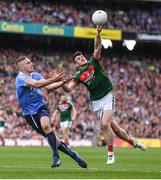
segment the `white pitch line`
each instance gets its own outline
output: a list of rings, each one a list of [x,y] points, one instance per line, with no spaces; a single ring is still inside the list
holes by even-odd
[[[9,165],[0,165],[0,168],[13,168],[26,169],[24,168],[31,169],[51,169],[49,170],[53,169],[49,166],[50,167],[40,166],[19,166],[15,165],[17,166]],[[81,170],[84,169],[80,167],[76,168],[73,167],[71,168],[64,167],[64,169],[70,170],[74,169],[75,170]],[[55,169],[63,169],[61,167],[59,168],[52,168]],[[84,170],[86,170],[85,168]]]
[[[155,172],[158,173],[156,172],[161,172],[161,171],[157,171],[145,170],[138,170],[140,171],[136,170],[118,170],[118,171],[125,172],[137,172],[135,171],[140,172],[149,172],[147,173]],[[105,169],[92,168],[89,168],[89,170],[103,171],[105,171]],[[112,170],[113,172],[117,172],[116,170]],[[110,169],[108,169],[108,166],[106,170],[109,170],[110,172]]]
[[[19,166],[15,165],[17,166],[9,165],[0,165],[0,168],[17,168],[22,169],[26,168],[31,169],[51,169],[50,167],[40,166]],[[111,170],[107,168],[107,169],[90,168],[89,166],[88,171],[92,170],[90,171],[105,171],[108,170],[106,171],[110,170],[109,171]],[[161,173],[161,171],[157,171],[143,170],[138,170],[140,171],[136,171],[138,172],[153,173],[151,172],[157,173],[157,172]],[[82,168],[78,168],[80,167],[76,168],[72,167],[73,168],[68,168],[64,167],[64,169],[73,170],[73,169],[76,170],[82,170]],[[125,172],[136,172],[134,169],[133,171],[127,170],[120,170],[118,171]],[[118,172],[114,170],[113,172]],[[57,169],[59,169],[58,167]]]
[[[32,166],[19,166],[15,165],[17,166],[9,165],[0,165],[0,168],[18,168],[22,169],[26,168],[33,169],[49,169],[46,167],[44,167],[40,166],[42,167]]]

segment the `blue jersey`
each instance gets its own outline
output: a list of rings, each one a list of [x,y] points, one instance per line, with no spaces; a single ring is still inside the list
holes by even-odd
[[[26,75],[25,74],[20,72],[16,78],[15,87],[16,85],[16,92],[18,100],[22,109],[22,114],[25,115],[23,116],[30,115],[36,114],[40,107],[46,104],[45,99],[40,89],[33,87],[28,87],[26,86],[27,82],[31,79],[39,80],[43,79],[42,75],[38,73],[35,72],[31,73],[31,75],[30,76]]]

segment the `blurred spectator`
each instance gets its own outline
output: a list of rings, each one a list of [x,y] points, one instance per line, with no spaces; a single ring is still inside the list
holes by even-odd
[[[113,83],[117,101],[116,115],[118,116],[117,120],[120,125],[134,136],[136,137],[149,138],[161,138],[161,95],[160,91],[161,87],[161,59],[148,59],[143,57],[141,61],[135,57],[131,57],[131,59],[116,57],[102,57],[102,62],[106,68],[106,71]],[[0,102],[0,120],[5,122],[5,130],[1,133],[4,138],[23,138],[28,139],[33,138],[37,139],[42,138],[30,129],[21,115],[21,111],[16,98],[15,89],[15,63],[13,59],[24,53],[16,51],[0,49]],[[77,109],[77,117],[75,122],[72,126],[72,131],[71,138],[78,140],[82,138],[87,139],[93,139],[93,134],[99,134],[99,144],[103,142],[99,121],[96,120],[91,108],[87,91],[83,86],[79,86],[71,94],[71,98]],[[56,67],[67,70],[65,71],[70,74],[74,72],[74,66],[72,66],[72,55],[68,53],[57,52],[53,53],[40,51],[29,53],[26,49],[24,54],[28,54],[37,65],[36,70],[43,74],[45,76]],[[54,109],[54,106],[57,102],[60,94],[65,92],[61,89],[54,91],[45,92],[47,101],[52,113]],[[65,60],[68,59],[68,62]]]
[[[107,25],[104,27],[111,29],[121,29],[127,31],[156,32],[161,32],[161,7],[153,8],[147,10],[139,8],[131,7],[125,10],[118,6],[117,5],[117,9],[112,9],[104,7],[94,7],[96,8],[86,6],[82,6],[82,9],[80,10],[75,7],[71,5],[51,3],[47,1],[40,1],[36,3],[32,1],[14,1],[10,2],[9,0],[0,1],[0,20],[4,20],[8,21],[30,23],[41,23],[55,25],[62,25],[77,26],[92,27],[91,18],[92,13],[97,9],[103,9],[108,12],[109,19]]]

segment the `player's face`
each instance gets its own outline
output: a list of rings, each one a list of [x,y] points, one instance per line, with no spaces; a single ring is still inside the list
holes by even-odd
[[[26,58],[21,62],[21,70],[29,73],[33,72],[33,64],[30,59]]]
[[[75,57],[75,62],[78,67],[84,66],[88,64],[88,62],[86,58],[82,55],[79,55]]]

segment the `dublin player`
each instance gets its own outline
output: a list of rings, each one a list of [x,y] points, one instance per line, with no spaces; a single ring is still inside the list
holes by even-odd
[[[34,72],[34,67],[32,62],[28,57],[24,56],[22,56],[16,60],[16,66],[19,73],[16,78],[15,84],[17,97],[21,108],[22,108],[22,114],[25,118],[27,122],[36,132],[40,134],[47,139],[53,153],[52,158],[52,163],[51,167],[58,167],[62,164],[61,163],[58,151],[59,150],[66,154],[76,161],[80,167],[85,168],[87,168],[87,165],[85,161],[81,159],[77,152],[73,151],[66,146],[61,140],[56,137],[55,132],[51,129],[50,120],[50,111],[45,100],[45,97],[39,88],[44,87],[51,90],[56,89],[63,85],[65,83],[71,78],[69,77],[65,77],[63,72],[55,71],[50,73],[50,77],[48,79],[44,79],[42,75],[36,72]]]

